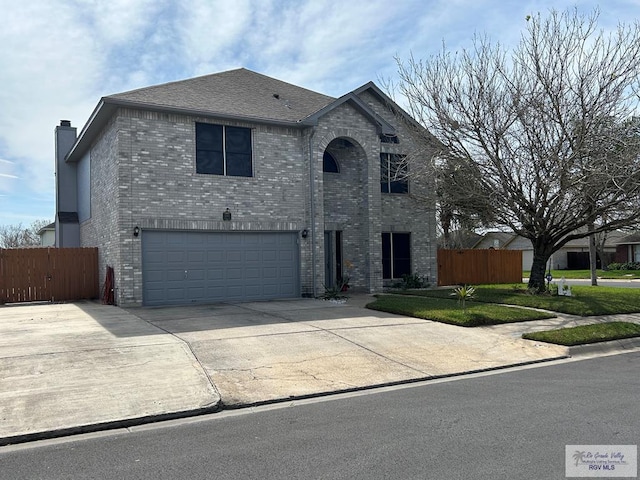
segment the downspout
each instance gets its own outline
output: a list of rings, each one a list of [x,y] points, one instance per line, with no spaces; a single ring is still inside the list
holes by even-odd
[[[312,293],[315,298],[316,292],[316,237],[315,214],[315,190],[314,173],[312,141],[315,133],[315,128],[312,128],[309,138],[309,156],[310,194],[310,205],[311,227],[312,271]]]

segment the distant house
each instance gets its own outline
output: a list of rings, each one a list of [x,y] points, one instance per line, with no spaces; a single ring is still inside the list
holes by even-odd
[[[479,249],[492,248],[501,249],[522,250],[522,264],[523,270],[530,271],[533,261],[533,248],[530,240],[513,233],[497,231],[492,231],[485,234],[472,248]],[[589,237],[570,241],[552,255],[549,263],[551,268],[560,270],[571,269],[589,269]],[[621,232],[608,232],[604,247],[605,259],[600,259],[598,254],[598,269],[612,262],[617,254],[617,243],[622,236]]]
[[[618,239],[616,246],[615,261],[620,263],[635,262],[640,262],[640,233],[634,233],[632,234],[626,235]]]
[[[446,248],[444,236],[440,236],[438,239],[438,248],[463,249],[470,249],[483,238],[483,235],[471,231],[463,230],[457,230],[450,232],[449,241],[450,246]]]
[[[350,288],[368,292],[380,291],[385,283],[414,272],[436,282],[436,248],[434,206],[415,203],[409,193],[427,194],[430,181],[411,178],[405,158],[414,148],[405,122],[414,122],[371,81],[337,99],[244,69],[239,69],[102,97],[80,134],[65,120],[56,128],[57,194],[56,234],[59,246],[98,246],[101,279],[108,265],[114,268],[117,302],[122,305],[158,305],[257,300],[318,295],[348,277]]]
[[[55,246],[55,221],[41,228],[37,233],[40,237],[40,246],[44,247]]]

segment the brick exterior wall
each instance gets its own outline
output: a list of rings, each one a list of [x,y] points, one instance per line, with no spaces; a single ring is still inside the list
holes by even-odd
[[[432,211],[421,207],[408,195],[381,195],[379,159],[381,144],[373,124],[347,102],[323,116],[317,126],[298,129],[120,108],[91,147],[91,218],[81,225],[81,245],[99,247],[100,271],[103,278],[107,264],[114,267],[118,302],[121,306],[142,304],[142,280],[141,249],[144,232],[150,229],[274,231],[310,231],[307,239],[300,238],[301,295],[320,295],[324,289],[324,230],[343,230],[343,258],[354,264],[351,285],[358,290],[377,291],[382,290],[381,231],[412,231],[412,268],[435,283],[435,223]],[[197,174],[195,158],[195,121],[252,128],[254,176],[250,178]],[[334,151],[341,167],[341,174],[322,174],[322,159],[325,148]],[[397,123],[394,116],[377,103],[376,107],[391,123]],[[388,148],[410,149],[410,142],[401,135],[401,143]],[[222,222],[222,213],[228,207],[232,214],[232,222]],[[341,149],[337,138],[347,139],[353,147]],[[143,231],[139,237],[132,236],[135,225]],[[411,191],[425,188],[412,181]]]

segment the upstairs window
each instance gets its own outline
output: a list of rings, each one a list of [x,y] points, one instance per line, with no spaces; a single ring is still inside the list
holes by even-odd
[[[394,193],[405,194],[409,192],[408,183],[408,171],[404,155],[385,153],[380,153],[381,179],[381,193]]]
[[[380,137],[381,143],[390,143],[397,144],[399,143],[399,139],[397,135],[391,134],[380,134]]]
[[[203,123],[196,123],[196,173],[206,174],[252,177],[252,149],[251,132],[249,128],[226,126]]]

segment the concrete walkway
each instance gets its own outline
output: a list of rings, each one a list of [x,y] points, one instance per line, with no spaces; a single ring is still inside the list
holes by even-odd
[[[0,306],[0,444],[212,411],[221,409],[427,379],[567,357],[567,348],[519,339],[523,330],[549,328],[580,319],[560,319],[482,328],[464,328],[363,309],[373,297],[354,296],[344,305],[310,299],[181,307],[123,309],[91,303]]]

